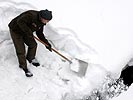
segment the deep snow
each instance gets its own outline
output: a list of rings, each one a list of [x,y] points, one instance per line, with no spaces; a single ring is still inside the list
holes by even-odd
[[[127,10],[129,11],[131,7],[130,1],[129,0],[125,2],[120,0],[114,1],[107,1],[101,0],[101,2],[95,1],[91,1],[85,0],[84,2],[79,0],[69,1],[70,0],[64,1],[59,0],[57,1],[45,0],[45,2],[41,0],[39,1],[35,1],[29,0],[23,3],[21,0],[15,1],[5,0],[0,1],[0,15],[1,13],[0,22],[0,63],[1,67],[0,74],[0,99],[5,100],[25,100],[23,99],[32,100],[75,100],[83,98],[87,96],[94,89],[100,87],[108,74],[115,78],[119,77],[120,72],[124,65],[132,57],[132,53],[133,46],[131,46],[131,31],[132,13],[126,12]],[[25,77],[23,71],[18,68],[17,57],[16,59],[15,50],[12,41],[10,37],[7,25],[10,21],[14,17],[24,11],[30,9],[47,9],[53,10],[54,17],[52,21],[46,26],[44,32],[46,36],[50,41],[54,48],[55,48],[62,53],[72,59],[76,57],[77,58],[87,61],[89,64],[87,72],[85,77],[80,78],[76,75],[70,70],[70,66],[68,62],[64,62],[63,59],[53,52],[52,53],[46,50],[42,44],[38,43],[37,58],[41,64],[41,66],[37,68],[32,66],[33,65],[28,64],[28,68],[34,73],[34,77],[30,78]],[[122,100],[123,96],[131,94],[133,89],[131,85],[128,91],[125,92],[117,99]],[[118,98],[113,98],[115,100]]]

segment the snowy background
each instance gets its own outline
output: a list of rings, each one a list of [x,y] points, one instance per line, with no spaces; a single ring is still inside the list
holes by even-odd
[[[132,41],[133,31],[132,29],[133,25],[133,14],[132,10],[133,0],[55,0],[57,1],[49,0],[30,0],[26,1],[18,0],[0,0],[0,64],[0,99],[3,100],[61,100],[85,100],[91,93],[93,91],[100,88],[106,80],[107,76],[109,75],[116,80],[119,76],[122,69],[128,62],[133,56],[133,48]],[[45,28],[44,32],[46,36],[54,47],[59,51],[71,59],[78,58],[84,60],[89,63],[86,75],[82,78],[79,77],[70,70],[69,62],[64,62],[58,55],[53,52],[49,52],[41,43],[38,43],[37,58],[42,66],[36,68],[28,63],[28,67],[34,75],[32,78],[25,77],[23,71],[19,69],[14,47],[10,36],[7,24],[11,21],[12,17],[13,18],[22,12],[30,9],[40,10],[43,9],[48,9],[53,11],[53,18],[50,22]],[[122,93],[117,97],[111,100],[132,100],[133,96],[133,86],[130,86],[128,90]]]

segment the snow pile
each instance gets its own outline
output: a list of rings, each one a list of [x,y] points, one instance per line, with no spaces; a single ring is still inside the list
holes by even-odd
[[[90,95],[85,97],[86,100],[109,100],[115,97],[117,97],[122,93],[123,93],[128,90],[128,86],[124,85],[123,80],[121,79],[116,79],[112,78],[111,74],[108,74],[103,82],[103,83],[100,87],[93,90]]]
[[[24,72],[20,69],[19,69],[14,47],[11,39],[9,33],[8,28],[7,26],[11,19],[17,15],[21,12],[25,11],[27,9],[34,9],[36,8],[28,4],[22,3],[17,3],[10,1],[1,1],[0,10],[0,14],[3,16],[0,16],[0,22],[1,20],[0,27],[0,55],[0,63],[1,67],[0,74],[0,81],[1,79],[0,86],[0,99],[5,100],[18,100],[26,100],[24,99],[31,100],[73,100],[82,99],[84,96],[89,94],[94,88],[99,86],[102,82],[107,74],[107,72],[99,63],[96,52],[90,47],[82,43],[74,33],[72,30],[66,28],[62,28],[56,29],[48,24],[45,28],[45,34],[53,46],[55,48],[60,52],[69,57],[72,61],[75,57],[76,58],[83,60],[89,63],[87,71],[86,76],[82,78],[78,77],[74,72],[70,70],[70,66],[68,62],[63,59],[53,52],[49,52],[41,43],[38,43],[37,55],[37,59],[38,59],[41,65],[41,66],[37,68],[32,66],[28,62],[28,68],[32,71],[34,75],[32,78],[28,78],[24,76]]]

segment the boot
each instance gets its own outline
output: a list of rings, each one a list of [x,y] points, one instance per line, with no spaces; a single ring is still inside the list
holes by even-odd
[[[28,62],[33,64],[31,65],[37,66],[35,67],[40,66],[40,63],[36,60],[38,59],[34,59]]]
[[[34,75],[27,69],[23,69],[25,73],[26,76],[28,77],[32,77]]]

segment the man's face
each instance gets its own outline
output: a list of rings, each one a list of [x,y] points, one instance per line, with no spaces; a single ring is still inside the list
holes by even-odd
[[[46,24],[50,21],[43,18],[41,18],[41,22],[45,24]]]

